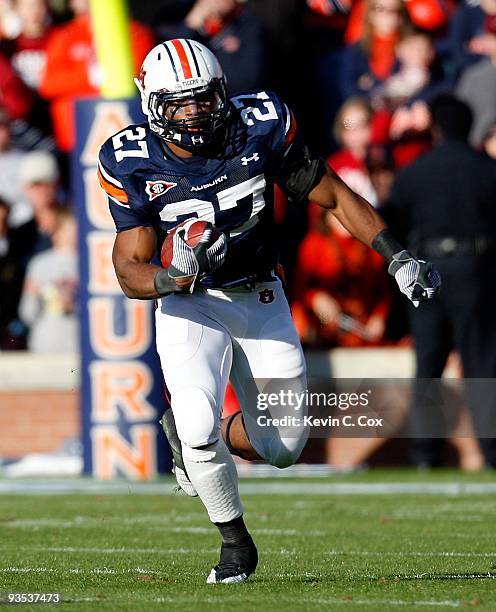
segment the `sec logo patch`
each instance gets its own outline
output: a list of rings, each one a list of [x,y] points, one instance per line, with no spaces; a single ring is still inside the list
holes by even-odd
[[[259,301],[263,304],[269,304],[273,302],[274,302],[275,298],[274,290],[270,289],[265,289],[261,291],[259,291]]]
[[[145,191],[149,197],[149,202],[160,196],[164,195],[168,191],[178,184],[174,182],[169,182],[162,180],[151,181],[147,180],[146,183],[146,187]]]

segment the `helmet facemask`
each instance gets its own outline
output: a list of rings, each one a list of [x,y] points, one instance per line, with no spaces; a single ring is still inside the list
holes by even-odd
[[[179,92],[162,91],[152,92],[149,97],[148,104],[148,116],[151,129],[167,142],[172,143],[192,152],[201,152],[223,142],[226,132],[227,123],[230,113],[230,109],[224,79],[213,79],[207,86]],[[196,107],[196,112],[191,113],[191,107]]]

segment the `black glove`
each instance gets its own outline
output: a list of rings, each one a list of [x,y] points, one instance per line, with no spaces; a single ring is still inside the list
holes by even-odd
[[[394,276],[401,292],[405,294],[415,307],[418,307],[421,301],[426,301],[433,298],[439,291],[441,284],[441,277],[438,271],[432,264],[422,260],[418,260],[411,255],[408,251],[404,250],[393,255],[390,263],[388,269],[390,275]]]
[[[221,232],[210,223],[207,223],[205,230],[198,244],[192,248],[193,253],[198,263],[199,268],[198,273],[200,279],[221,266],[224,262],[227,251],[227,238],[225,234]]]
[[[221,266],[224,262],[226,256],[227,250],[227,238],[224,233],[220,233],[217,238],[206,250],[206,254],[208,265],[208,272],[214,271]]]

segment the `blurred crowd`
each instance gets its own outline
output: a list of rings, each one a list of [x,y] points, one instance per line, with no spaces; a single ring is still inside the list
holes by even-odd
[[[428,241],[436,259],[435,245],[451,240],[451,249],[437,253],[438,260],[451,256],[484,257],[493,250],[495,226],[481,217],[476,230],[464,226],[463,213],[454,217],[444,208],[445,225],[437,226],[435,206],[427,211],[423,227],[437,227],[435,234],[420,231],[415,216],[404,211],[411,204],[403,174],[440,143],[431,107],[442,99],[446,115],[466,109],[471,118],[464,132],[443,131],[444,140],[456,139],[483,159],[496,158],[496,0],[156,0],[152,2],[130,0],[132,49],[136,71],[154,43],[170,37],[192,37],[211,47],[226,71],[230,93],[259,88],[276,90],[294,109],[306,140],[355,191],[377,207],[412,250]],[[78,351],[78,279],[76,210],[70,200],[69,158],[74,145],[73,104],[78,97],[98,96],[102,77],[92,39],[88,0],[0,0],[0,350],[27,349],[38,352]],[[304,346],[316,348],[391,345],[409,342],[412,331],[407,302],[394,290],[381,258],[356,240],[325,210],[286,202],[283,193],[276,192],[276,215],[280,226],[281,252],[296,324]],[[481,200],[493,198],[490,185]]]

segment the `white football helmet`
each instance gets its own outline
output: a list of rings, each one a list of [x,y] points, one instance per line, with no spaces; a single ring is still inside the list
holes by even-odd
[[[148,53],[141,67],[140,77],[134,80],[140,92],[143,112],[147,115],[150,128],[165,141],[172,142],[188,150],[200,150],[212,145],[221,137],[225,130],[230,112],[230,105],[227,97],[226,78],[218,61],[210,50],[196,41],[187,39],[173,39],[159,44]],[[191,116],[186,116],[181,112],[184,118],[175,119],[178,110],[193,102],[198,110]]]

